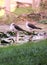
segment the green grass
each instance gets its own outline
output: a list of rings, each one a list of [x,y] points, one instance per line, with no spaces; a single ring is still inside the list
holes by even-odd
[[[25,14],[33,12],[32,7],[27,7],[23,8],[16,8],[15,12],[13,12],[17,15]]]
[[[1,48],[0,46],[0,65],[39,65],[39,64],[43,65],[47,65],[47,40],[43,40],[45,41],[35,42],[30,42],[26,44],[19,45],[13,46],[14,45],[7,47],[5,47]]]
[[[47,24],[47,19],[42,20],[38,21],[40,23]]]

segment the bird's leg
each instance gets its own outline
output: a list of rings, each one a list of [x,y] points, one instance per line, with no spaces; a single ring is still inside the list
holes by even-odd
[[[33,35],[31,35],[29,39],[29,41],[31,41],[33,37]]]
[[[19,40],[19,32],[17,30],[17,43]]]

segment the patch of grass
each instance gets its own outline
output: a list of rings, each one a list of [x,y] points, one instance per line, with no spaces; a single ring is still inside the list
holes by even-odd
[[[43,20],[37,21],[40,23],[47,24],[47,19]]]
[[[13,12],[17,15],[25,14],[33,12],[32,7],[27,7],[23,8],[16,8],[15,12]]]
[[[1,48],[0,46],[0,65],[39,65],[39,64],[43,65],[47,65],[47,40],[43,40],[45,41],[35,42],[30,42],[20,45],[12,46],[14,45],[7,47],[5,47]]]

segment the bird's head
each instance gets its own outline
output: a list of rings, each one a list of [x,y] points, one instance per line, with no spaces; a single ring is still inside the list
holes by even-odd
[[[16,23],[11,23],[11,26],[14,26],[15,24]]]
[[[26,25],[27,27],[29,22],[27,21],[26,21]]]
[[[16,24],[12,23],[10,25],[10,30],[14,30],[14,25]]]
[[[27,21],[26,22],[26,28],[29,28],[28,24],[30,23]]]

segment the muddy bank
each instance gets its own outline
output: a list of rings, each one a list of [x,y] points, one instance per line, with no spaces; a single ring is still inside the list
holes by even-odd
[[[0,32],[5,32],[9,30],[9,25],[0,25]]]

